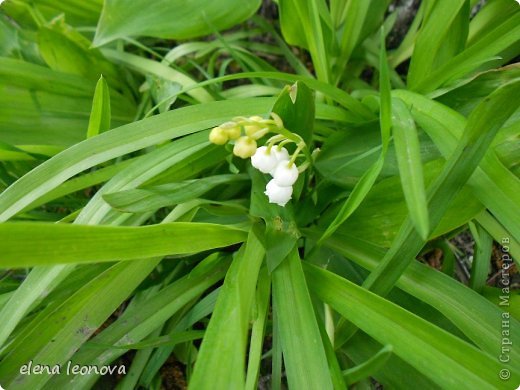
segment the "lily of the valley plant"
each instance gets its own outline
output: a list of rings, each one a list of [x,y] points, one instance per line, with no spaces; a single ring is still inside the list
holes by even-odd
[[[520,383],[520,334],[518,293],[520,245],[520,7],[515,0],[362,0],[197,0],[132,0],[6,0],[0,6],[0,386],[7,389],[257,389],[516,389]]]

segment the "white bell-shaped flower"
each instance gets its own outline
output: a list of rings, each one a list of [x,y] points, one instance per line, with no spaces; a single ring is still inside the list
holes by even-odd
[[[280,148],[277,146],[273,146],[271,150],[272,153],[274,153],[278,162],[283,161],[288,161],[289,159],[289,153],[286,148],[282,147]]]
[[[272,174],[274,182],[279,186],[284,187],[288,187],[293,185],[297,181],[299,173],[297,168],[295,164],[292,164],[288,161],[280,161],[277,165]]]
[[[259,170],[263,173],[269,173],[275,168],[279,161],[273,147],[270,151],[267,146],[262,146],[256,150],[255,154],[251,158],[251,162],[254,167]]]
[[[274,203],[280,206],[284,207],[291,198],[293,190],[292,186],[286,186],[282,187],[277,184],[273,178],[272,180],[268,182],[265,193],[268,197],[270,203]]]

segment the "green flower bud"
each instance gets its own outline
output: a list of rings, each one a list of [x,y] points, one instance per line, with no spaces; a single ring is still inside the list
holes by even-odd
[[[237,126],[237,123],[233,121],[228,121],[219,126],[220,127],[225,130],[233,128]]]
[[[236,126],[231,128],[225,129],[226,133],[229,138],[229,139],[234,140],[238,139],[242,134],[241,129],[239,126]]]
[[[243,126],[245,131],[246,135],[251,137],[255,135],[254,134],[261,130],[263,127],[264,126],[260,125],[254,124],[256,125],[249,125]]]
[[[209,135],[209,141],[214,144],[221,145],[223,145],[227,143],[229,139],[229,137],[226,130],[225,130],[220,127],[216,127],[211,130],[211,131]]]
[[[248,136],[243,136],[236,140],[233,150],[233,153],[240,158],[245,159],[250,157],[255,154],[257,148],[257,144],[255,140]]]

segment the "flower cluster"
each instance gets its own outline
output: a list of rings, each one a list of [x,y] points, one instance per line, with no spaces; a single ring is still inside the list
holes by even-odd
[[[255,154],[257,147],[257,140],[269,132],[275,123],[271,120],[266,120],[258,116],[253,116],[248,118],[242,117],[237,117],[232,121],[226,122],[212,129],[209,136],[210,142],[219,145],[224,145],[230,141],[234,141],[233,153],[239,157],[245,159],[250,157]]]
[[[291,199],[293,190],[293,185],[297,180],[299,173],[295,164],[289,160],[289,152],[282,146],[261,146],[251,158],[252,166],[264,173],[269,174],[274,178],[267,183],[265,194],[268,196],[270,203],[274,203],[283,206]]]
[[[252,166],[263,173],[272,175],[272,179],[267,183],[265,194],[269,197],[269,202],[285,206],[292,196],[294,183],[297,181],[300,171],[304,169],[302,165],[299,170],[295,163],[296,159],[301,151],[306,145],[299,135],[290,132],[284,128],[282,120],[274,113],[271,113],[272,119],[265,119],[258,116],[233,118],[233,121],[227,122],[212,129],[208,139],[215,144],[222,145],[234,140],[233,154],[244,159],[251,157]],[[277,133],[268,140],[265,146],[257,147],[257,140],[269,133]],[[296,144],[296,150],[291,156],[284,145],[291,142]]]

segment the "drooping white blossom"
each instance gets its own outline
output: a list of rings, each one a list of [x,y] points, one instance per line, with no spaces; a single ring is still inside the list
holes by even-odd
[[[251,158],[251,162],[253,167],[259,170],[263,173],[269,173],[275,168],[279,161],[276,154],[272,147],[270,150],[267,146],[262,146],[256,150],[255,154]]]
[[[288,187],[293,185],[297,181],[299,173],[298,169],[294,163],[291,164],[289,161],[282,161],[277,164],[276,168],[272,172],[273,179],[276,184],[282,187]]]
[[[291,198],[293,190],[292,186],[284,186],[286,187],[279,186],[273,179],[267,183],[265,194],[268,196],[270,203],[274,203],[280,206],[284,207]]]
[[[289,161],[289,153],[286,148],[283,147],[279,148],[278,146],[274,146],[271,150],[275,155],[278,162],[285,161]]]

